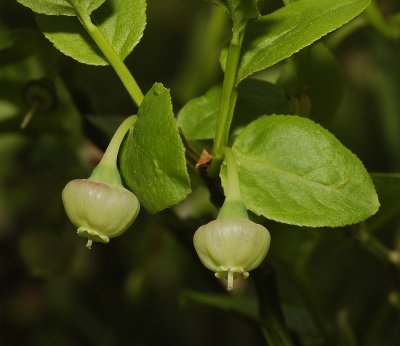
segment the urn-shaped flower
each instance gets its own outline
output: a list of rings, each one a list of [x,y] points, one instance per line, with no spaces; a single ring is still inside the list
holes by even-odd
[[[235,156],[230,148],[224,148],[227,179],[227,183],[224,187],[226,197],[224,203],[219,212],[217,219],[202,226],[195,232],[193,242],[198,255],[202,263],[209,269],[213,271],[218,278],[222,277],[227,279],[227,289],[232,291],[234,279],[241,274],[245,279],[249,276],[248,272],[259,266],[266,256],[268,252],[271,238],[268,230],[263,226],[250,221],[248,215],[247,210],[241,198],[240,186],[237,166]]]
[[[108,243],[110,238],[116,237],[124,233],[137,217],[140,207],[139,201],[132,192],[120,186],[105,183],[89,179],[76,179],[69,182],[65,187],[62,193],[62,198],[67,215],[73,224],[78,228],[77,232],[79,236],[85,237],[92,241]]]
[[[88,179],[76,179],[69,182],[62,191],[62,198],[65,210],[72,223],[78,228],[77,232],[79,236],[88,238],[87,247],[90,248],[93,241],[99,242],[108,243],[110,238],[117,237],[126,231],[136,218],[140,209],[140,205],[138,200],[134,193],[124,188],[117,166],[117,159],[120,146],[126,133],[134,124],[136,120],[136,116],[131,116],[124,120],[115,133],[108,146],[101,161],[93,171]]]
[[[266,228],[249,220],[241,218],[223,218],[212,221],[207,224],[202,226],[195,232],[194,239],[194,246],[202,263],[209,269],[215,272],[217,277],[225,277],[228,281],[228,290],[233,289],[233,281],[240,273],[245,279],[249,276],[248,272],[256,268],[264,259],[269,249],[270,243],[270,234]]]

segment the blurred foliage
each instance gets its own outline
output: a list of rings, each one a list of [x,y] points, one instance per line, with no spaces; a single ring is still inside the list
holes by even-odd
[[[375,7],[314,45],[273,67],[257,74],[257,78],[282,85],[290,99],[297,103],[297,113],[314,119],[332,132],[361,159],[373,176],[382,206],[377,214],[362,224],[339,229],[310,229],[279,224],[260,219],[272,232],[271,250],[264,264],[230,296],[225,293],[223,286],[201,265],[192,246],[192,236],[197,227],[216,216],[203,182],[192,169],[192,195],[178,206],[151,217],[143,210],[129,232],[107,245],[97,245],[89,252],[64,214],[60,196],[63,187],[70,179],[88,176],[120,119],[137,111],[111,68],[82,65],[56,51],[40,32],[30,11],[13,0],[0,0],[0,344],[5,346],[24,345],[99,345],[266,345],[271,324],[286,325],[295,345],[395,346],[400,338],[400,283],[399,260],[390,256],[393,250],[400,250],[400,174],[400,121],[400,3],[395,0],[378,0]],[[156,81],[170,87],[176,112],[189,98],[198,97],[220,80],[219,54],[229,36],[228,22],[223,13],[200,0],[148,0],[148,22],[143,39],[126,62],[145,92]],[[51,81],[55,91],[47,90],[55,104],[48,110],[36,109],[25,95],[32,80],[38,83],[44,78]],[[282,6],[281,0],[259,1],[262,14]],[[25,129],[19,128],[23,119],[32,110],[34,114]],[[202,46],[208,54],[198,54]]]

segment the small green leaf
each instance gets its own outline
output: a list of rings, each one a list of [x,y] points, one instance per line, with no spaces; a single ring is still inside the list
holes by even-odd
[[[73,16],[77,16],[74,8],[69,0],[16,0],[21,4],[31,9],[35,12],[47,15],[56,15]],[[82,6],[86,9],[88,14],[100,7],[106,0],[79,0]]]
[[[233,31],[239,32],[243,30],[249,20],[259,17],[260,13],[258,7],[258,0],[227,0],[230,10],[232,18],[233,26]]]
[[[376,213],[379,207],[378,197],[370,177],[359,159],[339,142],[332,134],[312,121],[301,117],[276,115],[262,117],[252,123],[243,130],[236,139],[233,148],[237,161],[242,195],[246,207],[255,213],[276,221],[295,225],[315,227],[326,226],[338,227],[359,222]],[[224,183],[226,179],[224,168],[220,173]]]
[[[232,19],[233,31],[238,32],[242,31],[245,27],[248,21],[248,20],[256,18],[260,16],[260,12],[258,8],[258,0],[205,0],[222,8],[227,12],[228,12]]]
[[[127,185],[137,196],[144,207],[151,213],[156,213],[183,200],[190,191],[190,183],[186,165],[184,149],[174,117],[169,90],[157,82],[146,95],[139,109],[137,121],[134,128],[130,131],[123,147],[120,159],[121,173]]]
[[[146,23],[146,0],[110,0],[91,16],[93,21],[98,27],[115,50],[122,60],[126,58],[141,39]],[[36,19],[46,38],[50,40],[56,48],[66,55],[80,62],[93,65],[107,65],[108,63],[104,57],[78,20],[77,18],[48,16],[37,14]]]
[[[254,120],[261,115],[278,113],[279,114],[291,113],[294,108],[294,102],[288,99],[283,91],[280,87],[265,81],[253,79],[249,79],[240,84],[237,103],[233,120],[232,128],[236,128],[247,124]],[[205,95],[191,100],[182,108],[178,115],[178,124],[182,129],[185,137],[189,140],[211,139],[215,137],[216,125],[221,94],[221,86],[215,86],[208,91]]]
[[[211,139],[215,137],[216,127],[216,122],[221,94],[221,86],[214,86],[204,95],[193,99],[187,102],[178,114],[177,119],[178,125],[181,127],[186,139],[190,140]]]
[[[366,8],[371,0],[300,0],[286,6],[271,14],[266,15],[253,22],[248,24],[242,48],[242,53],[236,80],[237,83],[253,73],[269,67],[282,60],[289,57],[293,54],[346,23],[359,14]],[[221,57],[224,66],[224,57]]]

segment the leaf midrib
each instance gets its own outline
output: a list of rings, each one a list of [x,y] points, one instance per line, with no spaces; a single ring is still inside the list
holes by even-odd
[[[308,179],[307,179],[302,175],[291,172],[283,169],[273,164],[271,161],[264,157],[262,161],[249,155],[242,152],[236,149],[235,153],[239,160],[239,166],[241,161],[251,161],[252,165],[265,166],[272,170],[294,178],[306,183],[318,186],[318,187],[329,190],[336,193],[342,193],[342,190],[332,185],[332,184],[328,185]],[[339,185],[342,186],[342,184]]]

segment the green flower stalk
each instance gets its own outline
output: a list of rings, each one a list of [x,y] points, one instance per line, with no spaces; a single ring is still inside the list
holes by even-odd
[[[227,167],[227,178],[226,199],[220,211],[217,219],[207,224],[200,227],[195,233],[193,242],[198,255],[202,263],[209,269],[215,272],[215,276],[219,278],[225,278],[227,281],[227,291],[232,290],[234,286],[233,281],[241,274],[245,279],[249,276],[248,272],[256,268],[264,259],[268,252],[270,244],[270,234],[266,228],[249,220],[247,212],[241,198],[239,182],[236,163],[234,155],[230,148],[225,148],[225,156]]]
[[[136,116],[131,116],[122,123],[114,135],[101,161],[88,179],[76,179],[69,182],[62,191],[62,198],[65,210],[70,220],[77,228],[77,234],[82,237],[88,238],[87,247],[90,249],[93,241],[97,242],[108,243],[110,239],[118,236],[124,233],[135,220],[140,210],[140,205],[136,196],[130,191],[123,187],[120,175],[117,166],[117,160],[119,148],[126,133],[134,124],[136,120]]]

